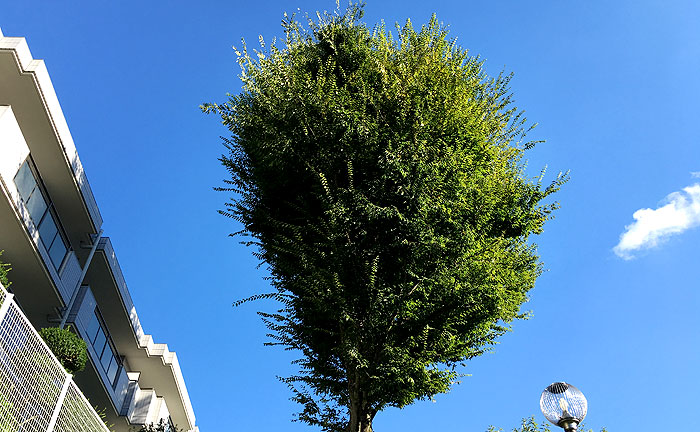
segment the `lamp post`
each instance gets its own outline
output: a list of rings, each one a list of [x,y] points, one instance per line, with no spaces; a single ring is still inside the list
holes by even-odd
[[[585,417],[587,413],[587,400],[581,391],[572,385],[564,382],[555,382],[544,389],[541,395],[540,402],[541,411],[550,422],[562,428],[567,432],[572,432],[576,431],[579,424]]]

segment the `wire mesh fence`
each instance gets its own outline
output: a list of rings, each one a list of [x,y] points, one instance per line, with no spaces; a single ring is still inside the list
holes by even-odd
[[[64,402],[59,412],[54,432],[90,432],[107,430],[103,422],[95,412],[85,397],[75,384],[71,382],[68,388]]]
[[[64,369],[12,298],[0,283],[0,432],[110,432],[104,423],[74,383],[71,376]]]

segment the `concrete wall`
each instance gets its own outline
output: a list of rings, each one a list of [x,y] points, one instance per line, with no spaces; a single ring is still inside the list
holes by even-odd
[[[29,149],[22,134],[11,107],[0,105],[0,146],[2,149],[2,156],[0,159],[0,174],[6,185],[13,184],[13,180],[15,175],[29,154]],[[8,191],[15,202],[19,201],[19,196],[15,187],[8,187]]]

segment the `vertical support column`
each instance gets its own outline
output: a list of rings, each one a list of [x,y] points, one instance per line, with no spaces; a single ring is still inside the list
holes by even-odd
[[[9,293],[7,293],[3,302],[0,306],[0,323],[1,323],[9,308],[12,303],[13,298],[13,294]]]
[[[66,394],[72,380],[72,375],[68,374],[58,398],[57,402],[52,415],[48,426],[46,432],[53,432],[59,414],[64,402]]]

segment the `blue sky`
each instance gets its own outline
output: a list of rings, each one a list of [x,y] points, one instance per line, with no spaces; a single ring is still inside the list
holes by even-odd
[[[485,59],[488,72],[514,71],[512,86],[516,102],[538,126],[529,137],[548,140],[528,154],[528,171],[534,178],[547,163],[551,179],[559,170],[571,170],[571,180],[558,195],[562,207],[537,241],[546,269],[524,308],[534,311],[531,320],[518,322],[494,352],[468,363],[466,379],[450,393],[400,410],[390,409],[376,417],[377,432],[400,430],[483,431],[491,424],[512,429],[524,415],[544,420],[537,405],[542,388],[561,379],[578,386],[589,399],[588,426],[614,431],[683,429],[700,402],[695,386],[700,380],[700,265],[700,175],[700,108],[697,102],[700,91],[700,6],[694,1],[657,2],[637,0],[571,2],[555,1],[372,1],[367,4],[365,21],[371,25],[379,21],[425,23],[434,11],[462,46]],[[290,421],[294,409],[285,386],[274,377],[291,373],[294,354],[263,346],[265,331],[254,311],[275,306],[262,302],[232,309],[232,301],[267,289],[250,251],[228,236],[239,227],[216,213],[228,196],[212,190],[227,176],[216,160],[224,150],[217,136],[228,134],[215,117],[199,113],[201,102],[219,102],[241,89],[232,45],[245,38],[253,45],[261,33],[267,39],[280,34],[283,11],[334,9],[335,1],[197,2],[44,2],[27,0],[0,5],[0,26],[6,36],[25,36],[35,58],[44,58],[105,221],[105,234],[111,237],[146,332],[177,351],[201,431],[304,431],[313,429]]]

